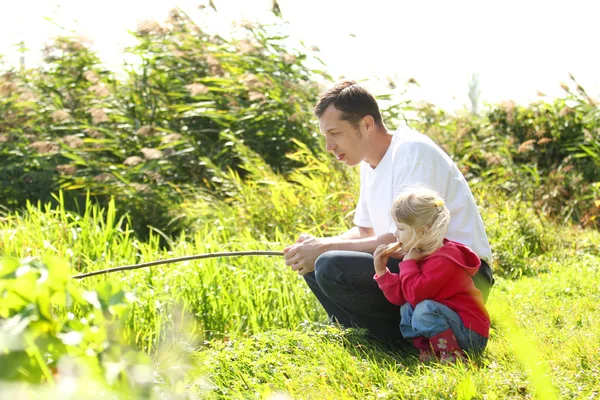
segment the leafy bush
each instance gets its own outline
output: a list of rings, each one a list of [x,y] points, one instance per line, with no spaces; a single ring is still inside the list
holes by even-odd
[[[305,144],[314,152],[321,152],[320,137],[315,131],[311,110],[319,91],[316,80],[327,79],[325,73],[305,67],[307,56],[303,50],[291,49],[285,38],[258,25],[245,25],[229,39],[206,33],[182,12],[175,10],[164,25],[144,24],[134,34],[140,43],[127,51],[134,59],[124,79],[102,68],[100,61],[88,45],[73,37],[59,38],[45,49],[45,63],[39,68],[23,72],[7,71],[0,76],[0,164],[3,172],[0,183],[1,202],[11,209],[25,206],[26,200],[54,201],[51,195],[61,188],[67,191],[66,202],[74,210],[88,192],[103,205],[114,195],[120,213],[130,213],[133,227],[142,237],[147,237],[148,225],[162,228],[168,235],[182,230],[178,205],[191,188],[219,189],[218,172],[232,170],[243,178],[247,170],[241,168],[242,155],[236,154],[233,142],[242,142],[251,150],[260,154],[270,168],[285,174],[302,164],[285,156],[297,148],[293,138]]]
[[[507,278],[516,278],[533,275],[548,271],[535,260],[540,257],[561,247],[562,240],[558,227],[547,218],[544,214],[529,207],[526,202],[512,200],[496,190],[479,195],[479,203],[483,210],[483,217],[492,250],[494,262],[493,269],[495,275]]]
[[[202,230],[203,225],[217,223],[233,236],[248,229],[257,237],[265,236],[271,240],[279,240],[282,234],[289,234],[305,232],[317,235],[331,235],[338,234],[350,227],[355,204],[355,195],[358,191],[358,170],[346,168],[327,156],[314,153],[304,144],[295,140],[298,150],[288,156],[305,166],[286,176],[275,173],[261,157],[236,138],[232,138],[232,151],[239,155],[241,168],[245,170],[244,179],[235,171],[222,172],[214,166],[215,178],[219,184],[217,193],[208,192],[193,196],[182,205],[193,231]]]
[[[598,217],[600,206],[600,107],[573,78],[575,89],[563,84],[566,93],[565,97],[546,101],[542,100],[526,106],[518,106],[511,102],[491,106],[482,118],[463,115],[451,115],[436,109],[431,105],[424,105],[419,110],[416,122],[417,127],[440,143],[457,162],[475,189],[484,192],[499,188],[511,198],[525,201],[533,207],[563,222],[572,221],[584,225],[599,226]]]

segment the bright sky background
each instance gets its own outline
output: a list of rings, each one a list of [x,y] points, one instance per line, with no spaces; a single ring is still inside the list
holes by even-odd
[[[318,46],[332,76],[386,81],[387,75],[402,80],[414,77],[422,86],[409,91],[411,97],[432,102],[446,109],[457,109],[467,104],[467,77],[470,72],[479,72],[483,100],[494,103],[509,99],[522,103],[537,99],[537,90],[552,96],[561,96],[560,81],[567,81],[570,71],[591,96],[600,97],[600,0],[543,1],[533,0],[438,0],[278,0],[284,18],[292,35],[310,45]],[[29,50],[26,56],[26,64],[31,67],[39,60],[42,44],[62,30],[43,18],[49,17],[68,30],[74,30],[92,40],[102,59],[114,69],[121,64],[123,47],[133,43],[126,30],[134,30],[138,22],[149,19],[164,21],[168,15],[168,10],[178,5],[194,18],[199,14],[197,5],[208,4],[208,0],[108,0],[100,1],[78,0],[0,0],[0,53],[8,56],[9,63],[19,64],[15,44],[23,39]],[[274,21],[270,11],[272,0],[213,0],[223,24],[213,29],[226,29],[231,20],[243,18],[264,21]]]

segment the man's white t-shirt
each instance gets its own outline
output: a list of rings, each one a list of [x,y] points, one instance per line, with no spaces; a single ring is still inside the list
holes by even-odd
[[[391,207],[396,196],[401,192],[415,186],[426,187],[435,191],[442,197],[451,214],[451,218],[446,238],[466,245],[491,266],[491,251],[482,220],[477,208],[474,198],[464,177],[450,157],[428,137],[404,125],[393,133],[391,144],[381,161],[374,170],[368,163],[363,161],[360,166],[360,195],[354,218],[354,224],[363,227],[372,228],[377,236],[387,233],[393,233],[396,229],[391,214]]]

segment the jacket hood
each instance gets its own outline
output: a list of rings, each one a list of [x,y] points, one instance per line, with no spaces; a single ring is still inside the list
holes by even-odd
[[[445,239],[444,240],[444,246],[435,253],[434,254],[439,257],[443,257],[451,260],[465,269],[470,276],[474,276],[477,272],[481,264],[480,258],[468,247],[460,243]]]

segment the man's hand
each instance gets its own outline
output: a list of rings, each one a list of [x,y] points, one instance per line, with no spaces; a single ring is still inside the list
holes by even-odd
[[[315,261],[325,250],[323,246],[323,239],[306,234],[302,234],[298,238],[295,244],[287,247],[283,250],[285,254],[284,257],[287,266],[291,266],[292,271],[297,271],[298,275],[302,276],[310,272],[314,271]]]

